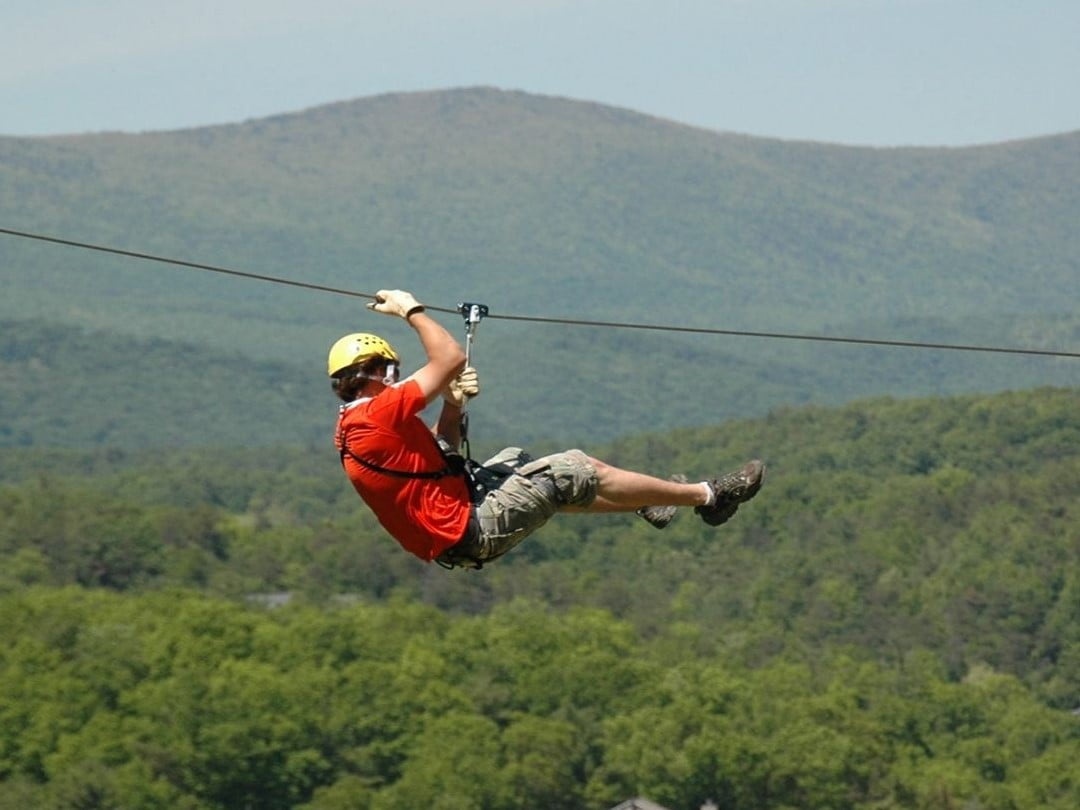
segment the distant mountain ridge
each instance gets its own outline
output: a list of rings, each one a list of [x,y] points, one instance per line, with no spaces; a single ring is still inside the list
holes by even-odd
[[[857,325],[863,337],[931,340],[958,323],[995,342],[1020,341],[1033,348],[1074,348],[1080,325],[1073,298],[1080,267],[1080,133],[962,149],[875,149],[780,141],[711,132],[596,104],[481,87],[360,99],[242,123],[170,132],[0,139],[0,221],[4,226],[372,293],[384,286],[407,287],[432,305],[481,300],[497,312],[752,330],[838,333]],[[477,354],[490,381],[484,396],[501,423],[541,436],[706,423],[792,401],[837,401],[879,393],[920,394],[1080,381],[1074,365],[1048,364],[864,351],[855,354],[799,345],[518,325],[489,320],[478,333]],[[328,343],[347,330],[380,331],[417,361],[414,339],[402,326],[363,312],[360,301],[2,238],[0,265],[5,281],[0,318],[32,318],[146,339],[176,340],[263,361],[289,363],[314,386]],[[637,394],[646,379],[679,404],[661,415]],[[614,419],[584,414],[620,404]]]
[[[1080,211],[1080,133],[969,149],[865,149],[717,134],[599,105],[485,89],[379,96],[240,124],[164,133],[0,140],[5,189],[0,210],[6,223],[72,232],[57,214],[80,214],[78,237],[201,254],[202,258],[283,267],[302,277],[355,282],[355,270],[453,270],[456,281],[435,286],[436,295],[484,282],[516,308],[529,302],[542,287],[581,279],[595,286],[632,279],[636,288],[686,304],[712,292],[720,312],[746,315],[789,310],[808,322],[807,302],[836,322],[856,294],[864,316],[933,315],[986,309],[960,297],[932,300],[928,291],[996,291],[1002,300],[1054,308],[1074,278],[1080,238],[1073,226]],[[612,309],[615,301],[555,300],[570,311]],[[646,312],[649,299],[619,291],[615,300]]]

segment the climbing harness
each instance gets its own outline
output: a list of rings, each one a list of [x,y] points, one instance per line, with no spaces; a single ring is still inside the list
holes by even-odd
[[[486,493],[485,489],[476,477],[474,471],[481,466],[460,454],[441,436],[433,436],[445,466],[438,470],[418,471],[403,470],[385,467],[374,462],[359,456],[349,447],[343,431],[339,430],[338,439],[340,460],[344,468],[346,456],[365,468],[376,473],[394,478],[436,480],[449,476],[463,477],[469,491],[471,501],[475,504],[480,502]]]
[[[458,476],[464,479],[473,508],[470,515],[466,536],[459,545],[465,548],[471,544],[465,542],[474,538],[480,531],[474,508],[484,499],[488,490],[476,474],[476,470],[482,466],[460,455],[440,436],[433,437],[444,461],[444,468],[427,471],[410,471],[384,467],[354,453],[349,447],[343,431],[338,432],[340,459],[344,469],[346,456],[365,468],[378,474],[396,478],[436,480],[448,476]],[[477,570],[483,567],[484,561],[453,546],[433,561],[444,568],[451,569],[456,567]]]

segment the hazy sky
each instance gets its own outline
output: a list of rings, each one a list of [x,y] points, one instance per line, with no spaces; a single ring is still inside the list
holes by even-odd
[[[380,93],[482,85],[601,102],[716,130],[854,144],[966,145],[1080,130],[1080,0],[169,0],[0,0],[0,135],[172,129],[240,121]]]

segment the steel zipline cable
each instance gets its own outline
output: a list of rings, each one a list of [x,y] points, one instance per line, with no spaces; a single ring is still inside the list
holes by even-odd
[[[891,347],[898,347],[1050,357],[1080,358],[1080,352],[1075,352],[1008,347],[845,337],[693,327],[611,321],[599,321],[565,318],[489,313],[486,317],[499,320],[592,327],[645,330],[664,332],[761,338]],[[376,295],[273,276],[105,246],[13,229],[0,227],[0,234],[154,262],[241,278],[348,296],[374,300]],[[460,310],[429,305],[424,305],[430,310],[445,313],[455,314]]]

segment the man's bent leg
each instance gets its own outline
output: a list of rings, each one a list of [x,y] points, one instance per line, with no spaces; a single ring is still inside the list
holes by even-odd
[[[752,460],[739,469],[717,479],[696,484],[683,483],[677,480],[666,481],[642,474],[617,468],[594,459],[590,459],[598,472],[598,496],[592,505],[576,511],[614,512],[623,511],[636,511],[640,514],[650,509],[661,517],[659,521],[649,520],[653,525],[662,528],[673,515],[659,514],[665,507],[694,506],[697,514],[709,525],[718,526],[732,517],[740,504],[752,499],[760,488],[766,466],[759,460]]]

